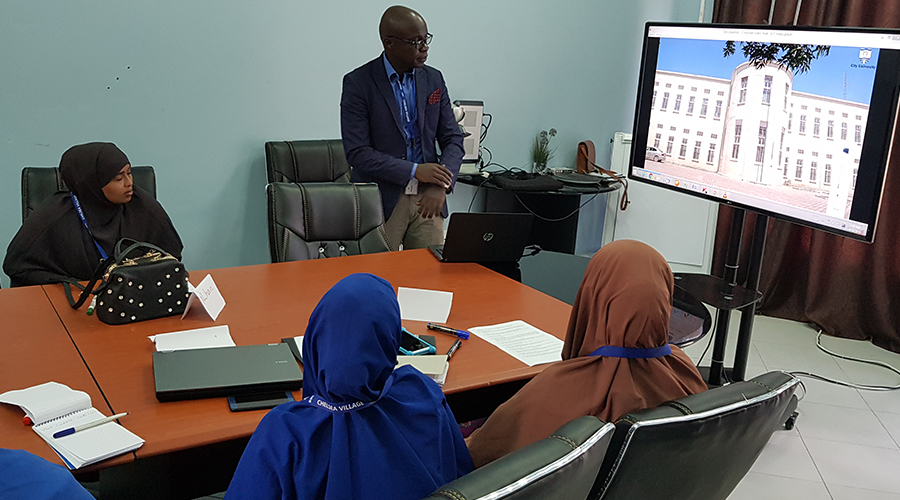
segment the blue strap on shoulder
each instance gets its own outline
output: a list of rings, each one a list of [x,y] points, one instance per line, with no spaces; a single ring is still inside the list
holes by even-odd
[[[81,221],[91,237],[96,247],[99,251],[103,260],[108,260],[108,255],[95,239],[89,227],[80,204],[77,197],[74,193],[70,192],[70,195],[77,213]]]
[[[630,348],[615,346],[602,346],[592,352],[589,356],[598,356],[622,358],[633,359],[641,359],[661,357],[672,354],[671,346],[668,344],[654,348]]]

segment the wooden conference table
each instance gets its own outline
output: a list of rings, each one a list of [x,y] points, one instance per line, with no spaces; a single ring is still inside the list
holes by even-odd
[[[266,411],[231,412],[224,398],[160,403],[156,401],[151,356],[155,345],[146,337],[159,333],[227,324],[236,345],[280,342],[281,338],[303,335],[309,315],[323,294],[340,279],[354,272],[370,272],[386,278],[395,287],[421,288],[454,292],[453,305],[446,324],[461,328],[500,323],[520,319],[563,338],[571,306],[475,264],[440,264],[427,250],[408,251],[191,272],[191,281],[197,283],[209,272],[228,304],[214,323],[202,310],[191,310],[183,321],[177,316],[119,326],[106,325],[81,310],[70,309],[61,285],[42,286],[55,311],[36,297],[30,299],[45,310],[14,311],[28,324],[42,319],[48,324],[28,329],[39,329],[59,340],[47,343],[32,337],[27,342],[34,354],[46,358],[49,354],[35,344],[61,344],[56,348],[73,352],[57,366],[22,361],[37,373],[34,384],[53,379],[82,390],[93,389],[92,400],[103,412],[107,409],[85,369],[86,365],[109,404],[109,412],[130,412],[121,422],[147,442],[133,454],[139,460],[234,440],[248,439]],[[443,389],[447,396],[532,378],[545,366],[529,367],[474,335],[455,354]],[[26,449],[48,456],[48,447],[35,435]],[[37,295],[41,288],[34,287],[20,290],[3,290],[1,297],[29,294]],[[404,321],[403,325],[413,333],[428,334],[424,322]],[[437,352],[446,352],[454,337],[437,334]],[[3,408],[4,424],[10,419],[10,408]],[[73,344],[85,362],[78,365]],[[7,337],[29,337],[24,331]],[[73,342],[64,343],[66,330]],[[3,438],[0,446],[8,446],[7,438]],[[99,466],[114,465],[105,461]],[[19,432],[23,429],[18,416]]]

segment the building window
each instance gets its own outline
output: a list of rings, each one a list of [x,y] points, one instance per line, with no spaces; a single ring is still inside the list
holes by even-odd
[[[659,83],[659,81],[655,81],[655,86],[659,86],[660,81]]]
[[[827,138],[829,139],[833,139],[834,124],[834,120],[828,120],[827,125]]]
[[[816,108],[814,109],[816,113],[821,113],[821,108]]]
[[[704,132],[698,130],[696,134],[698,137],[702,137],[704,134]]]
[[[832,154],[826,154],[826,159],[830,159],[829,160],[833,158]]]
[[[719,119],[721,115],[722,104],[722,100],[717,100],[715,109],[714,113],[714,117],[715,119]]]
[[[767,122],[760,122],[758,134],[758,144],[756,154],[756,162],[761,164],[764,160],[764,156],[766,143],[767,126]]]
[[[807,110],[807,105],[801,105],[801,110]]]
[[[788,98],[790,90],[790,88],[789,84],[785,84],[784,106],[785,110],[786,110],[788,106]]]
[[[683,137],[679,152],[679,158],[684,159],[686,155],[687,146],[688,144],[688,139]]]
[[[672,153],[674,141],[674,136],[669,136],[668,138],[666,152],[667,155],[671,155]]]
[[[711,164],[714,162],[715,156],[715,143],[710,143],[708,152],[707,163]]]
[[[717,94],[719,96],[724,96],[724,91],[718,91]]]
[[[668,92],[664,92],[663,98],[661,106],[661,110],[665,110],[667,107],[669,98],[669,94]]]
[[[655,103],[657,95],[657,91],[655,90],[654,89],[651,103],[651,107],[652,109],[655,105]]]
[[[811,151],[811,156],[816,157],[820,156],[819,155],[818,151],[813,151],[812,153]]]
[[[671,88],[671,83],[666,83],[665,86],[667,88]]]
[[[798,181],[802,180],[803,163],[803,159],[797,159],[796,166],[795,175],[795,179]]]
[[[798,148],[797,153],[801,155],[805,153],[805,150],[801,149],[799,149]]]
[[[800,118],[799,129],[799,133],[804,134],[806,129],[806,115],[801,115]]]
[[[790,131],[792,127],[792,120],[793,114],[791,113],[789,113],[787,129]]]
[[[673,112],[677,112],[680,111],[680,108],[682,96],[683,95],[679,94],[676,97],[675,104],[674,102]]]
[[[735,127],[734,140],[732,154],[732,159],[737,159],[739,155],[739,149],[741,132],[742,124],[741,120],[736,120]]]
[[[695,97],[690,95],[687,110],[687,114],[692,114],[694,111]]]
[[[848,113],[842,113],[842,118],[846,118],[848,117]]]
[[[814,121],[813,130],[813,135],[817,138],[820,134],[820,118],[815,116]]]
[[[852,179],[851,189],[855,190],[856,183],[857,179],[858,168],[855,167],[853,170]]]
[[[706,88],[707,89],[704,89],[703,93],[706,94],[710,94],[710,89]]]
[[[710,134],[711,139],[717,139],[717,134],[713,133]]]
[[[691,87],[691,91],[694,92],[698,91],[697,90],[697,87]]]
[[[816,178],[817,162],[811,162],[810,166],[809,179],[810,183],[814,183],[816,182]]]
[[[848,129],[847,124],[846,122],[842,122],[841,129],[841,140],[846,140],[847,138],[847,133]]]
[[[787,178],[787,174],[789,162],[789,157],[786,156],[784,159],[783,173],[783,177],[786,178]]]
[[[661,141],[662,134],[661,133],[657,133],[655,134],[654,147],[658,149]]]
[[[828,113],[829,115],[833,115],[835,114],[834,110],[829,110]]]
[[[683,90],[684,89],[684,85],[678,85],[677,89],[679,90]]]
[[[695,144],[693,152],[693,158],[692,156],[693,161],[699,161],[702,144],[701,141],[696,141]]]
[[[860,115],[855,115],[855,119],[858,121],[862,119],[862,116]]]
[[[824,185],[830,185],[831,181],[831,164],[825,164],[825,168],[823,182]]]
[[[700,114],[701,117],[705,117],[707,113],[709,99],[705,98],[702,101],[701,107]]]
[[[661,123],[660,122],[657,126],[658,129],[662,129],[663,128],[663,124]]]
[[[778,149],[779,153],[779,157],[777,165],[778,164],[780,164],[782,160],[783,149],[784,145],[784,139],[786,130],[785,127],[782,127],[781,131],[779,147]]]
[[[764,76],[764,85],[762,99],[762,104],[770,104],[773,76]]]
[[[746,100],[747,87],[748,81],[748,77],[742,77],[740,83],[740,88],[739,99],[738,103],[741,104],[745,102]]]
[[[676,129],[676,127],[674,126],[670,126],[669,130],[671,131],[675,131]]]
[[[686,135],[689,135],[690,133],[690,129],[683,129],[683,133]]]
[[[861,125],[855,125],[855,128],[854,139],[856,143],[860,143],[861,141]]]

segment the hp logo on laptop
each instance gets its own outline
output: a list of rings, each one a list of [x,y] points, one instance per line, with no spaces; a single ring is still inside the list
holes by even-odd
[[[491,232],[485,232],[482,237],[485,242],[488,242],[492,240],[494,236],[495,235]]]

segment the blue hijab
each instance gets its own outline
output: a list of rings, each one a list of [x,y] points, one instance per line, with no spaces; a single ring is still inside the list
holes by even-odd
[[[304,340],[304,400],[277,406],[263,418],[246,447],[225,498],[308,499],[417,499],[426,496],[440,486],[472,470],[472,462],[453,415],[438,384],[408,365],[394,370],[401,336],[399,306],[391,284],[372,274],[353,274],[340,281],[325,294],[310,317]]]

